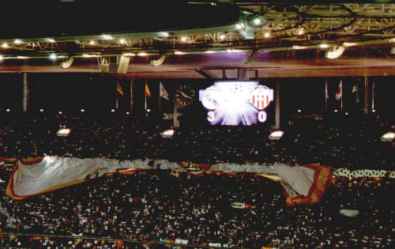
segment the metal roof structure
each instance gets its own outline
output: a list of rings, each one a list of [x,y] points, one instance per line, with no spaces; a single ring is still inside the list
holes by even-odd
[[[151,6],[150,3],[134,7],[141,10],[156,9],[147,13],[147,17],[142,19],[130,18],[130,11],[114,12],[98,15],[86,13],[87,23],[83,22],[85,10],[95,8],[96,3],[91,2],[83,8],[77,0],[67,7],[60,7],[71,12],[61,11],[63,23],[58,31],[30,33],[18,36],[18,30],[11,30],[0,35],[0,71],[5,72],[29,71],[34,72],[100,72],[98,64],[113,61],[123,55],[132,58],[127,73],[132,77],[198,78],[207,77],[219,78],[224,77],[224,69],[230,74],[231,70],[237,68],[247,68],[252,77],[307,77],[341,75],[395,75],[393,58],[395,51],[392,47],[395,43],[395,3],[358,3],[351,1],[344,3],[337,1],[320,1],[319,5],[311,1],[297,1],[293,3],[285,1],[192,1],[174,4]],[[74,60],[69,67],[61,68],[60,63],[70,59]],[[45,16],[38,21],[34,21],[32,25],[41,22],[44,26],[36,30],[44,30]],[[328,60],[328,51],[341,54]],[[69,14],[81,7],[75,19]],[[105,11],[105,5],[98,5],[97,12]],[[90,19],[98,18],[97,25]],[[110,26],[108,20],[116,20]],[[90,30],[89,25],[96,28]],[[171,14],[163,15],[166,11]],[[82,28],[78,29],[79,22]]]

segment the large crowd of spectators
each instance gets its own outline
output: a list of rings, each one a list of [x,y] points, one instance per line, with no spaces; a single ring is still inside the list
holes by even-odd
[[[128,176],[118,174],[93,180],[78,186],[34,197],[22,202],[14,201],[5,195],[6,184],[10,175],[10,169],[2,167],[0,171],[0,225],[1,231],[0,248],[44,248],[48,249],[81,248],[109,249],[119,247],[113,240],[124,240],[123,248],[159,248],[168,242],[182,241],[192,248],[222,246],[232,248],[260,248],[264,246],[283,248],[395,248],[395,201],[391,196],[395,189],[395,183],[389,179],[356,179],[336,178],[320,203],[313,206],[287,207],[280,184],[256,176],[245,174],[234,176],[209,175],[205,177],[167,171],[150,171]],[[94,117],[84,114],[73,116],[64,115],[28,114],[13,116],[0,120],[0,156],[21,158],[46,154],[81,158],[104,157],[124,160],[142,158],[209,163],[224,162],[259,162],[265,164],[280,162],[294,165],[312,162],[318,162],[335,167],[392,169],[395,161],[392,142],[382,143],[379,137],[392,127],[376,116],[337,116],[326,119],[294,120],[284,129],[285,135],[280,141],[273,141],[268,138],[272,129],[268,126],[248,127],[185,127],[177,129],[173,138],[162,138],[160,133],[169,127],[152,124],[135,124],[131,118],[114,113]],[[59,137],[55,134],[61,126],[72,129],[69,137]],[[338,213],[342,209],[359,210],[357,217],[348,217]],[[248,204],[252,208],[238,209],[231,205],[236,202]]]
[[[46,234],[39,239],[20,237],[3,237],[0,241],[0,248],[60,248],[94,248],[99,249],[116,248],[114,242],[105,239],[119,239],[125,241],[125,248],[139,248],[138,243],[154,248],[164,241],[185,241],[191,248],[208,247],[214,243],[230,248],[259,248],[266,246],[287,248],[395,248],[395,201],[391,197],[395,187],[395,183],[390,180],[337,178],[320,203],[313,206],[286,207],[280,184],[256,176],[245,174],[234,176],[219,175],[199,176],[182,173],[175,174],[169,171],[151,171],[138,173],[132,176],[114,175],[93,180],[84,184],[39,196],[18,203],[4,195],[5,183],[1,183],[1,199],[0,226],[3,232],[15,234]],[[343,216],[338,212],[342,209],[359,210],[359,215],[355,217]],[[96,239],[91,240],[64,238],[53,239],[48,236],[79,236]],[[249,204],[250,208],[238,209],[231,205],[236,202]],[[1,179],[6,181],[9,173],[2,169]]]
[[[178,128],[173,139],[165,139],[159,134],[168,127],[152,123],[136,124],[131,117],[114,113],[94,116],[85,113],[73,116],[64,115],[49,115],[40,113],[20,115],[1,120],[0,132],[1,156],[22,158],[27,156],[44,155],[72,156],[82,158],[102,157],[122,159],[161,158],[176,161],[186,160],[196,162],[208,163],[229,162],[239,163],[250,162],[257,162],[269,164],[276,162],[281,162],[293,165],[316,162],[336,167],[387,169],[393,168],[395,160],[392,142],[384,143],[380,141],[381,136],[386,132],[392,129],[391,124],[385,122],[376,115],[361,115],[347,116],[340,114],[322,119],[309,119],[293,120],[290,124],[283,128],[285,135],[280,141],[272,141],[268,138],[271,131],[270,125],[247,127],[229,127],[191,126]],[[72,130],[69,137],[57,137],[56,132],[62,125]]]

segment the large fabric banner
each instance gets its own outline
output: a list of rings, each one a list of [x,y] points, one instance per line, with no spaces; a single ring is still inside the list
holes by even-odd
[[[145,160],[123,161],[99,158],[92,159],[65,158],[53,156],[46,156],[39,159],[26,160],[18,161],[15,169],[8,183],[7,194],[11,197],[17,200],[22,200],[29,197],[63,188],[84,182],[85,181],[111,173],[118,172],[122,174],[130,175],[141,170],[169,170],[181,172],[189,172],[192,167],[184,162],[180,163],[170,162],[166,160]],[[192,165],[201,170],[199,174],[224,174],[247,173],[259,175],[281,183],[286,191],[288,205],[315,203],[319,201],[331,179],[331,170],[327,167],[319,165],[295,166],[290,166],[282,164],[267,165],[251,164],[234,164],[222,163],[224,164],[204,165]]]

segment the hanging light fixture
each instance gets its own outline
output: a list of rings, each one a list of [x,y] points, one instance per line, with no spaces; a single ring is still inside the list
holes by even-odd
[[[340,57],[344,52],[345,51],[345,47],[341,46],[335,46],[333,47],[325,53],[326,58],[331,59],[336,59]]]

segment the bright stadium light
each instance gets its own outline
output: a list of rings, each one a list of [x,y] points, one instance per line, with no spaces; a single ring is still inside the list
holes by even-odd
[[[58,57],[56,53],[52,53],[49,55],[49,59],[52,61],[56,61]]]
[[[102,34],[101,37],[103,40],[109,41],[114,39],[114,37],[112,35],[108,34]]]
[[[341,214],[344,216],[351,218],[357,217],[359,214],[360,213],[359,210],[353,209],[340,209],[339,212]]]
[[[244,50],[236,49],[227,49],[226,52],[229,53],[242,53],[243,51]]]
[[[93,54],[83,53],[82,56],[84,58],[97,58],[101,56],[97,54]]]
[[[16,59],[25,60],[27,60],[31,58],[32,57],[26,56],[17,56]]]
[[[140,52],[136,55],[140,57],[144,57],[148,56],[148,53],[144,52]]]
[[[45,41],[49,43],[56,43],[56,40],[52,38],[46,38]]]
[[[7,42],[3,42],[5,43],[2,43],[1,47],[4,49],[6,49],[10,47],[8,43]]]
[[[384,142],[392,142],[395,138],[395,133],[391,131],[390,131],[388,132],[387,132],[381,136],[381,141]]]
[[[330,47],[329,44],[325,43],[321,43],[320,45],[319,43],[319,48],[324,49],[326,49]]]
[[[236,31],[237,30],[241,30],[245,28],[245,25],[244,24],[240,22],[240,23],[235,24]]]
[[[129,57],[133,57],[137,55],[135,53],[127,52],[125,53],[123,53],[122,56]]]
[[[127,43],[127,40],[124,38],[120,38],[119,40],[119,44],[124,45],[128,44]]]
[[[305,34],[305,32],[304,28],[300,27],[302,28],[298,28],[296,31],[296,35],[300,35],[298,36],[303,35]]]
[[[61,66],[63,69],[67,69],[71,67],[74,61],[74,57],[69,57],[65,62],[64,60],[61,64]]]
[[[292,49],[297,50],[301,50],[309,48],[306,46],[294,45],[293,44]]]
[[[161,137],[164,138],[172,138],[174,136],[175,132],[175,130],[173,129],[169,129],[167,130],[166,130],[162,132],[161,133]]]
[[[9,112],[12,110],[10,108],[5,108],[7,109],[4,111]]]
[[[182,51],[176,50],[178,51],[174,51],[174,54],[177,55],[184,55],[187,53]]]
[[[325,53],[327,54],[325,55],[327,59],[336,59],[340,57],[344,52],[345,51],[345,47],[341,46],[337,46],[333,47]]]
[[[15,39],[14,42],[15,45],[19,45],[23,44],[23,40],[19,39]]]
[[[66,137],[70,135],[71,131],[71,129],[65,127],[61,127],[57,132],[58,133],[56,133],[58,137]]]
[[[208,50],[203,53],[208,54],[212,54],[216,53],[216,51],[212,50]]]
[[[227,38],[226,34],[223,33],[219,35],[219,40],[222,41],[223,41]]]
[[[270,136],[269,134],[269,139],[275,141],[279,140],[283,137],[284,133],[284,132],[280,130],[276,130],[276,131],[271,132]]]
[[[262,17],[258,16],[253,19],[252,20],[252,24],[255,26],[261,26],[263,23]]]
[[[264,38],[268,39],[269,38],[271,37],[271,33],[268,31],[263,34]]]
[[[356,46],[359,44],[355,42],[343,42],[343,44],[341,44],[345,47],[349,47]]]
[[[171,35],[170,34],[169,32],[159,32],[158,35],[159,37],[163,38],[167,38]]]

